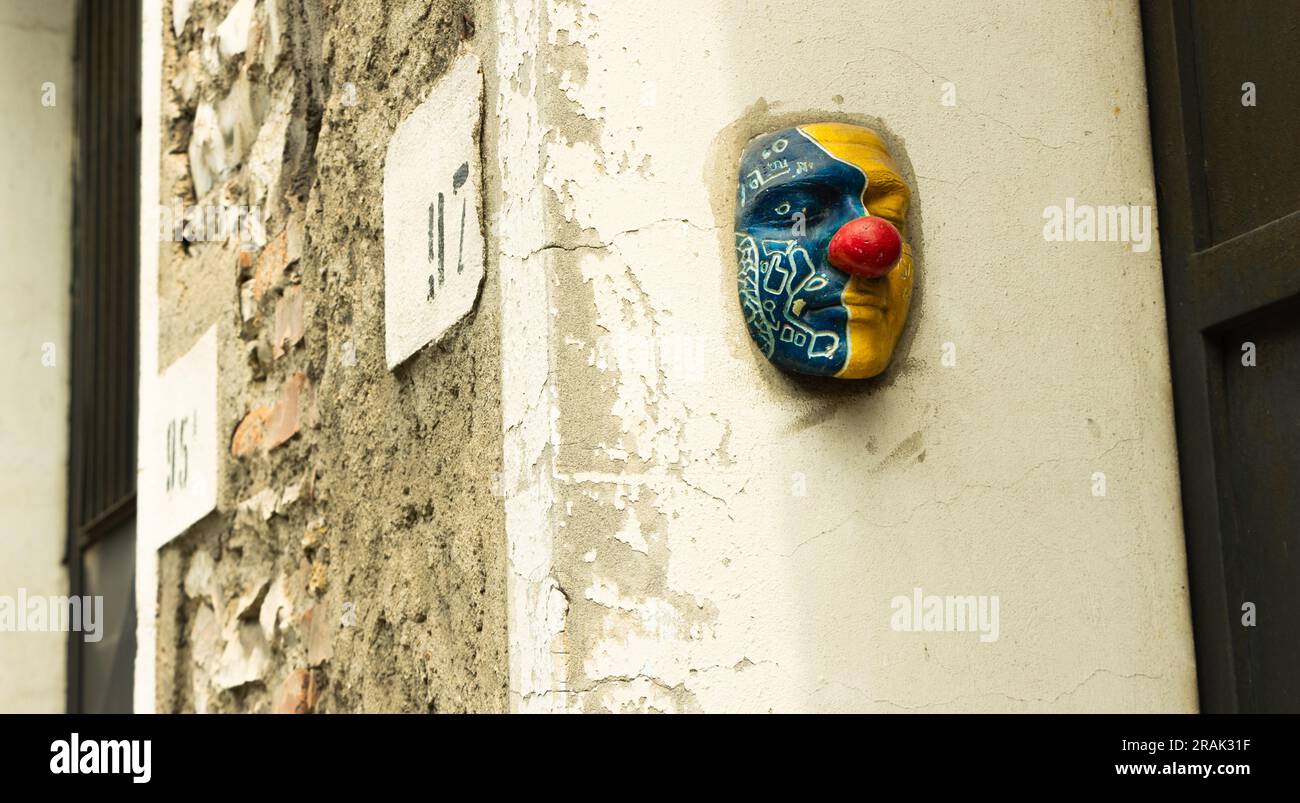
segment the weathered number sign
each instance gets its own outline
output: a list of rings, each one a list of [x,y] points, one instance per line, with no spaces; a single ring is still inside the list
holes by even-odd
[[[388,146],[384,172],[385,357],[390,370],[431,342],[435,342],[472,309],[484,276],[484,244],[480,226],[481,210],[479,127],[482,102],[482,80],[478,58],[471,54],[462,55],[436,85],[428,98],[408,117],[400,123]]]
[[[152,421],[144,424],[155,429],[150,435],[156,445],[146,466],[158,466],[144,475],[141,493],[154,496],[158,518],[160,546],[183,532],[216,507],[218,474],[217,377],[217,330],[213,325],[189,352],[175,362],[160,376],[157,408]]]

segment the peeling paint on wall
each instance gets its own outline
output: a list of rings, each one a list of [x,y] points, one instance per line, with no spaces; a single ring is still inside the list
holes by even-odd
[[[260,207],[250,242],[160,244],[158,364],[166,366],[217,322],[224,452],[218,510],[158,555],[158,707],[163,710],[661,711],[1192,710],[1196,704],[1157,253],[1090,250],[1089,263],[1035,241],[1042,206],[1080,189],[1143,204],[1155,201],[1140,115],[1112,115],[1145,103],[1136,12],[1126,6],[1106,20],[1031,3],[965,10],[943,2],[884,3],[873,26],[844,26],[850,3],[777,2],[759,16],[742,2],[632,4],[613,0],[361,0],[194,0],[165,7],[161,198]],[[881,130],[915,194],[910,223],[922,279],[890,372],[869,383],[829,383],[781,375],[755,351],[736,308],[731,199],[738,151],[753,132],[817,119],[860,123]],[[447,336],[388,373],[383,364],[382,174],[385,143],[463,45],[475,48],[484,67],[483,178],[487,276],[479,304]],[[1000,597],[1000,638],[891,629],[891,599],[916,589]],[[1101,502],[1087,491],[1090,476],[1104,469],[1111,491]],[[1051,58],[1056,69],[1028,75],[1016,64]],[[942,104],[944,83],[961,81],[960,105]]]
[[[1152,199],[1149,158],[1131,121],[1113,119],[1109,83],[1136,109],[1144,103],[1140,57],[1069,88],[1011,71],[1009,53],[1042,54],[1041,31],[1051,30],[1058,74],[1090,76],[1102,53],[1140,54],[1136,13],[1128,9],[1117,27],[1080,13],[1025,23],[1047,11],[1032,4],[998,9],[1016,25],[997,26],[987,13],[893,3],[873,15],[890,25],[844,26],[841,4],[779,3],[760,16],[741,3],[632,5],[601,0],[551,0],[523,5],[497,2],[502,222],[503,320],[522,356],[503,358],[511,597],[511,703],[522,710],[1190,710],[1195,694],[1156,256],[1106,255],[1084,276],[1033,241],[1037,197],[1058,198],[1087,171],[1090,191]],[[758,131],[819,119],[867,124],[883,132],[917,193],[911,219],[924,278],[893,368],[881,380],[842,387],[780,375],[756,355],[735,309],[730,198],[739,148]],[[1001,596],[1004,621],[998,642],[890,630],[890,599],[917,586]],[[1129,493],[1100,507],[1086,494],[1087,478],[1099,463],[1123,477]],[[962,107],[941,104],[941,84],[963,75]],[[942,345],[953,340],[961,347],[960,371],[940,364]],[[1102,416],[1111,423],[1106,438],[1091,439],[1081,423]]]

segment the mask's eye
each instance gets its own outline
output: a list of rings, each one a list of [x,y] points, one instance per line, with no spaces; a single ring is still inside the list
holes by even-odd
[[[778,202],[760,206],[756,208],[753,217],[754,222],[764,226],[781,228],[792,224],[796,215],[800,210],[798,205],[789,200],[782,200]]]
[[[804,291],[814,291],[822,289],[827,286],[828,282],[824,277],[816,276],[808,281],[804,286]]]
[[[796,237],[803,236],[811,226],[826,217],[829,200],[820,188],[803,184],[777,187],[755,204],[751,222],[764,227],[789,229],[790,235]]]
[[[810,230],[827,218],[835,204],[836,197],[829,188],[817,187],[813,186],[798,193],[798,197],[791,199],[793,210],[790,216],[792,220],[797,218],[805,230]]]
[[[802,223],[805,230],[811,229],[820,224],[828,215],[828,210],[824,205],[818,204],[812,204],[803,211]]]

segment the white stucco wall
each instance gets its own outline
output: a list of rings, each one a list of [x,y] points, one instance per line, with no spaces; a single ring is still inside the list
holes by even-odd
[[[1158,246],[1045,241],[1043,210],[1070,197],[1089,205],[1154,204],[1138,12],[1132,2],[805,2],[505,2],[496,2],[495,153],[502,184],[490,205],[502,276],[505,457],[510,568],[511,699],[519,710],[1191,711],[1196,704]],[[913,236],[919,275],[911,319],[888,378],[861,386],[799,385],[776,372],[750,345],[736,301],[731,214],[736,162],[747,135],[799,122],[878,119],[914,187]],[[973,632],[895,632],[891,599],[923,593],[998,597],[999,639],[983,644]],[[1105,473],[1105,496],[1094,495],[1095,473]],[[957,364],[939,361],[949,342]]]
[[[159,391],[158,360],[159,305],[158,288],[159,252],[155,221],[160,202],[160,167],[161,127],[145,123],[141,128],[140,223],[139,344],[139,416],[137,459],[137,482],[157,469],[149,439],[152,428],[147,424],[156,420]],[[135,713],[154,713],[156,709],[157,608],[158,604],[158,545],[163,519],[161,510],[142,501],[137,510],[135,571],[137,623],[136,628],[136,653],[133,681],[133,709]],[[162,44],[162,0],[141,0],[141,120],[156,121],[161,119]]]
[[[66,493],[69,383],[71,234],[75,104],[73,35],[75,6],[73,0],[25,1],[0,4],[0,215],[0,240],[6,253],[0,263],[0,284],[5,290],[0,323],[0,471],[0,594],[15,600],[22,589],[29,596],[67,594],[67,578],[62,562],[66,533]],[[0,713],[60,712],[64,709],[66,632],[7,632],[0,629]]]

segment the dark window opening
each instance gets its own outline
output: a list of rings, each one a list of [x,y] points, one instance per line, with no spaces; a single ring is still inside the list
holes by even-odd
[[[74,261],[72,287],[72,347],[67,559],[71,595],[103,596],[102,639],[88,643],[82,633],[71,633],[68,648],[67,710],[71,713],[130,712],[132,707],[136,620],[134,590],[137,388],[140,132],[140,0],[83,0],[78,9],[76,54],[78,147],[74,196]]]

